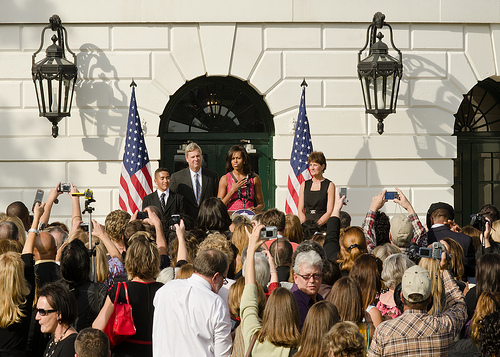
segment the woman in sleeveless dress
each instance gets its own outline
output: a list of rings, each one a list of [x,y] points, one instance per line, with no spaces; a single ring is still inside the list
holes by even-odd
[[[326,225],[334,207],[335,184],[323,176],[326,166],[326,158],[322,152],[313,152],[308,156],[309,170],[312,178],[303,182],[300,186],[298,210],[298,215],[302,223],[308,220],[316,221],[319,226]]]
[[[235,211],[241,209],[247,209],[256,212],[264,210],[264,202],[262,190],[262,185],[259,176],[251,171],[250,158],[244,147],[239,145],[234,145],[228,152],[226,159],[226,168],[227,174],[221,177],[219,184],[218,196],[228,208],[228,211]]]

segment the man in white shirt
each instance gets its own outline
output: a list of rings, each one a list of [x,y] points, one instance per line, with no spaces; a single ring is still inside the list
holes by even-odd
[[[232,346],[230,317],[228,309],[222,298],[217,294],[221,287],[225,284],[228,270],[228,263],[226,255],[217,249],[208,249],[198,254],[193,262],[194,274],[188,279],[179,279],[171,281],[157,291],[153,302],[155,308],[153,324],[153,357],[174,356],[221,356],[230,356]]]

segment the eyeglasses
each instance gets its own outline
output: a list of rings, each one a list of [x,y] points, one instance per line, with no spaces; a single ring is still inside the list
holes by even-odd
[[[305,280],[308,281],[312,278],[317,281],[318,279],[319,281],[322,277],[322,275],[320,274],[314,274],[302,275],[297,273],[295,274],[301,277]]]
[[[57,310],[52,310],[54,309],[49,310],[43,309],[36,309],[36,312],[41,316],[46,316],[48,314],[55,312],[57,312]]]

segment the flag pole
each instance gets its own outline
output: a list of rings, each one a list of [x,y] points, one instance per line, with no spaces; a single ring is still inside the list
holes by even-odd
[[[130,82],[130,87],[137,87],[137,85],[135,81],[134,80],[133,78],[131,84]]]

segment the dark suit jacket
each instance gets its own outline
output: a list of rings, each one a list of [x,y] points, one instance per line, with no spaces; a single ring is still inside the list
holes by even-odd
[[[194,190],[192,184],[189,167],[174,173],[171,177],[170,189],[184,197],[184,204],[185,214],[196,220],[198,215],[199,207],[196,202]],[[218,174],[215,172],[202,167],[202,188],[200,202],[200,206],[204,199],[211,197],[216,197],[218,192]]]
[[[163,218],[168,219],[170,218],[172,214],[184,214],[184,210],[183,197],[170,190],[169,195],[166,202],[166,209],[163,213]],[[144,197],[142,204],[143,209],[149,206],[156,206],[161,212],[162,210],[158,194],[156,189],[154,192]]]
[[[459,233],[451,231],[447,226],[440,226],[435,228],[431,228],[428,234],[428,244],[438,241],[445,238],[451,238],[457,242],[462,246],[464,252],[465,258],[465,274],[467,277],[471,277],[475,276],[475,252],[471,237],[463,233]]]

